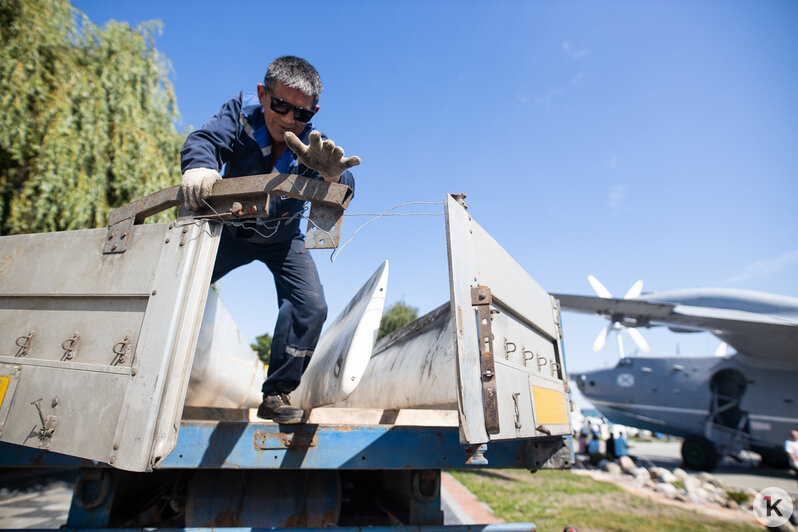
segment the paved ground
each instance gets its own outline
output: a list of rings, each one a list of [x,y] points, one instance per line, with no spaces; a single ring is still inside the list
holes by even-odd
[[[748,455],[748,459],[741,462],[736,462],[729,458],[725,458],[712,474],[729,487],[742,488],[752,488],[758,491],[768,487],[778,487],[784,490],[792,496],[794,501],[798,500],[798,481],[795,475],[789,471],[764,468],[759,467],[754,455]],[[680,447],[681,441],[656,441],[652,442],[629,442],[629,453],[638,460],[638,465],[650,465],[645,462],[649,461],[659,466],[672,469],[681,465]]]
[[[0,529],[28,529],[32,528],[57,529],[66,522],[74,485],[74,473],[61,473],[48,476],[31,475],[31,471],[3,471],[0,475]]]

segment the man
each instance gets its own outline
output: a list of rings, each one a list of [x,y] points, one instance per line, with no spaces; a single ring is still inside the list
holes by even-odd
[[[628,455],[628,448],[627,441],[625,437],[623,432],[619,432],[614,439],[614,453],[615,457],[620,458]]]
[[[798,479],[798,430],[792,430],[790,434],[790,439],[786,440],[784,447],[788,456],[789,466],[796,474]]]
[[[615,453],[615,443],[616,441],[613,433],[610,432],[608,439],[605,443],[605,454],[608,460],[614,460],[616,456]]]
[[[322,86],[318,73],[306,60],[297,57],[285,56],[274,60],[268,67],[263,84],[257,84],[257,95],[243,92],[223,105],[211,120],[189,135],[181,152],[182,183],[181,190],[186,207],[194,211],[202,207],[215,182],[223,177],[218,173],[224,169],[224,178],[280,172],[291,173],[343,184],[354,190],[354,178],[347,169],[360,163],[359,157],[345,157],[342,149],[313,129],[310,120],[319,109],[318,103]],[[278,298],[279,311],[274,331],[268,375],[262,387],[263,401],[258,410],[258,416],[281,423],[302,423],[303,410],[290,406],[287,395],[297,387],[317,343],[327,311],[323,290],[314,262],[304,247],[304,238],[299,225],[306,202],[284,196],[270,198],[268,217],[224,227],[212,276],[214,282],[236,267],[258,260],[266,264],[273,274]]]

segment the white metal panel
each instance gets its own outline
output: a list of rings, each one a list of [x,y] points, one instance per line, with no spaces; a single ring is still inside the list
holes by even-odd
[[[471,286],[478,286],[477,278],[474,274],[476,268],[470,235],[473,222],[468,212],[451,197],[447,196],[445,208],[451,303],[451,315],[456,355],[458,408],[460,416],[460,436],[462,441],[470,443],[483,443],[489,440],[483,413],[482,384],[477,322],[471,303]]]
[[[386,260],[375,272],[340,313],[335,320],[328,325],[322,335],[298,388],[291,393],[291,404],[305,409],[332,404],[346,399],[358,386],[369,362],[382,315],[386,293],[388,273],[388,263]]]
[[[185,224],[134,225],[129,235],[130,245],[125,253],[102,255],[106,229],[0,237],[0,375],[13,373],[13,392],[4,393],[0,410],[8,409],[0,440],[109,463],[123,469],[143,471],[173,448],[204,301],[217,248],[220,225],[202,222]]]
[[[473,220],[467,210],[449,195],[446,202],[447,240],[449,256],[451,303],[458,372],[458,403],[461,419],[461,440],[470,443],[482,443],[486,441],[561,434],[560,428],[567,425],[567,412],[561,408],[567,401],[561,358],[559,316],[553,300],[489,234]],[[472,289],[488,287],[491,301],[489,309],[490,342],[480,338],[477,309],[472,300]],[[544,412],[546,420],[565,419],[566,423],[541,425],[537,419],[540,409],[536,409],[533,383],[540,383],[547,392],[538,392],[553,409]],[[487,353],[491,342],[495,376],[484,376],[480,352],[480,343]],[[483,382],[495,383],[497,411],[492,411],[483,397]],[[498,432],[489,434],[486,418],[498,417]]]

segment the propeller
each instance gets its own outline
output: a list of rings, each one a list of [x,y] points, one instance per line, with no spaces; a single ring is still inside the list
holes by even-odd
[[[619,357],[624,358],[625,354],[623,344],[622,332],[628,333],[637,347],[646,352],[650,351],[650,347],[642,335],[637,329],[624,326],[620,321],[620,317],[616,319],[613,315],[610,323],[600,331],[593,344],[593,350],[598,351],[602,349],[606,343],[607,338],[610,332],[615,332],[617,342]],[[595,293],[601,298],[613,298],[608,289],[593,275],[588,275],[588,280]],[[638,280],[629,289],[625,294],[624,299],[629,299],[638,297],[642,292],[643,280]]]

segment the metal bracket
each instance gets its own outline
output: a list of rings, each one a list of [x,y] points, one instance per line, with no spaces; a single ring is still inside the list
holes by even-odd
[[[477,444],[473,445],[469,445],[465,447],[466,458],[465,463],[471,465],[488,465],[488,461],[485,457],[484,454],[488,449],[486,444]]]
[[[56,416],[51,415],[45,416],[41,407],[42,397],[30,403],[36,408],[40,418],[42,426],[38,432],[40,440],[40,446],[44,448],[48,448],[50,439],[54,434],[57,423]],[[57,400],[55,400],[53,405],[57,404]]]
[[[264,174],[224,179],[215,183],[211,194],[206,200],[209,206],[198,211],[189,211],[183,207],[178,215],[182,218],[203,219],[222,221],[266,216],[268,212],[269,195],[281,195],[311,202],[306,243],[306,248],[336,248],[339,242],[342,215],[353,195],[352,189],[344,185],[292,174]],[[113,210],[109,214],[107,236],[103,250],[104,254],[124,253],[129,245],[134,224],[142,224],[147,217],[183,203],[179,186],[172,186]]]
[[[312,204],[311,206],[305,241],[305,247],[308,249],[317,249],[334,248],[338,246],[340,241],[341,228],[344,209],[325,205]]]
[[[71,337],[65,340],[62,344],[62,349],[64,349],[64,353],[61,358],[61,361],[72,360],[76,357],[77,353],[80,336],[78,332],[75,332]]]
[[[498,411],[498,401],[493,351],[493,337],[491,323],[491,311],[490,306],[492,299],[490,289],[486,286],[471,287],[472,304],[477,310],[480,350],[480,359],[482,375],[484,413],[487,434],[498,434],[500,431]]]
[[[112,349],[115,355],[112,360],[111,365],[117,365],[125,363],[129,354],[131,350],[131,341],[130,336],[125,336],[121,342],[116,343]]]
[[[24,357],[28,355],[32,341],[35,331],[31,330],[23,336],[16,338],[15,345],[19,348],[15,356],[18,357]]]

